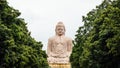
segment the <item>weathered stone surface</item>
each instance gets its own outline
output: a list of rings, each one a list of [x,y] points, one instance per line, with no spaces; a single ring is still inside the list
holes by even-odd
[[[56,24],[56,30],[55,28],[56,35],[54,36],[49,38],[48,41],[47,53],[48,57],[47,59],[49,64],[50,64],[51,68],[70,68],[70,65],[69,58],[72,51],[72,39],[68,37],[65,36],[65,27],[63,23],[62,22],[58,22],[57,26]]]

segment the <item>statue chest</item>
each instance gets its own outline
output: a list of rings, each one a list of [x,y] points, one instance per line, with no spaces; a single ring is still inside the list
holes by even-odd
[[[61,54],[68,52],[67,51],[67,42],[65,38],[56,38],[53,42],[53,44],[52,48],[54,52],[54,53]]]

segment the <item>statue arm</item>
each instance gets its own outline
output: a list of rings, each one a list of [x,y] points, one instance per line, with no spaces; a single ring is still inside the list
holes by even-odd
[[[52,40],[50,39],[48,39],[47,51],[48,58],[50,55],[51,57],[52,45]]]
[[[68,58],[72,52],[72,47],[73,43],[72,45],[72,39],[69,39],[68,42],[67,50],[68,54]]]
[[[52,48],[53,42],[52,44],[53,39],[49,38],[51,39],[48,39],[48,40],[47,53],[48,57],[57,57],[58,55],[59,54],[54,54],[52,50]]]

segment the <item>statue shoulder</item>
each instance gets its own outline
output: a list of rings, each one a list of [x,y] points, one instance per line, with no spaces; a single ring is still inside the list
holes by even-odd
[[[51,41],[55,39],[55,36],[53,36],[48,39],[50,41]]]
[[[68,37],[65,38],[69,41],[72,41],[72,38]]]

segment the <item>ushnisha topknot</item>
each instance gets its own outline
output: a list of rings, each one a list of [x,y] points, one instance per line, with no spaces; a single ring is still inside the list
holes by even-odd
[[[58,25],[64,25],[63,22],[62,23],[61,21],[56,24]]]

